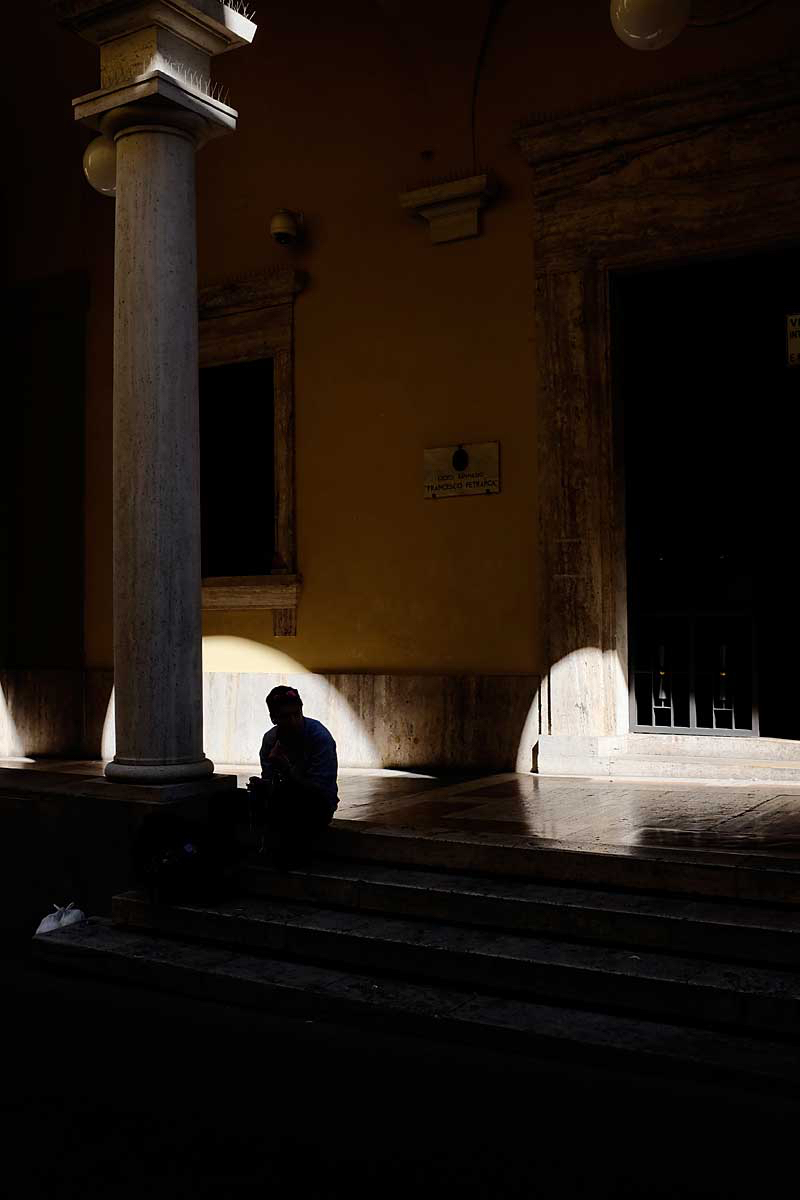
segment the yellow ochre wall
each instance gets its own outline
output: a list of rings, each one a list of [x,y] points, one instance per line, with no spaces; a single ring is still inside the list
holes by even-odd
[[[531,244],[527,170],[511,138],[515,122],[537,113],[562,112],[775,58],[798,49],[800,16],[797,0],[778,0],[736,25],[688,30],[669,49],[651,55],[624,48],[611,31],[606,0],[566,0],[558,5],[511,0],[503,6],[485,57],[476,106],[477,161],[500,180],[501,195],[484,214],[482,237],[437,246],[399,204],[398,193],[442,176],[473,171],[469,110],[475,65],[490,5],[486,0],[441,0],[437,3],[263,0],[255,44],[216,60],[213,68],[240,114],[239,132],[209,145],[197,156],[200,286],[291,263],[309,272],[310,284],[295,304],[298,566],[304,580],[295,639],[272,639],[270,613],[206,613],[207,669],[241,671],[280,669],[287,655],[304,669],[327,671],[535,673],[542,669],[537,616],[536,406],[532,307],[535,249]],[[50,240],[43,252],[31,226],[17,269],[20,279],[75,259],[89,270],[92,292],[88,337],[86,577],[86,656],[89,667],[111,665],[111,335],[113,205],[80,181],[80,153],[90,135],[68,128],[70,98],[97,86],[96,51],[57,31],[46,48],[59,56],[59,79],[48,89],[46,122],[62,130],[56,179],[70,202],[38,237]],[[489,439],[501,442],[502,493],[497,496],[427,502],[421,492],[424,447]],[[269,217],[280,206],[305,212],[309,241],[298,251],[279,247],[268,236]],[[706,0],[704,12],[720,12],[726,6]]]

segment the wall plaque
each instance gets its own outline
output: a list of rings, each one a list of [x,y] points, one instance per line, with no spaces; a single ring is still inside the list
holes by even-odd
[[[441,498],[500,493],[499,454],[499,442],[457,444],[424,450],[424,485],[426,498]]]
[[[800,313],[787,314],[787,362],[789,366],[800,366]]]

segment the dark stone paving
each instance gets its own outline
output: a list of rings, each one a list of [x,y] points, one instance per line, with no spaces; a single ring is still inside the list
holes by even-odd
[[[107,984],[40,976],[23,960],[5,960],[2,982],[6,1002],[2,1100],[5,1195],[22,1200],[184,1200],[230,1200],[262,1194],[294,1200],[425,1195],[466,1198],[523,1197],[649,1198],[777,1196],[794,1193],[795,1137],[800,1106],[756,1096],[548,1064],[496,1063],[461,1049],[305,1021],[294,1022]]]

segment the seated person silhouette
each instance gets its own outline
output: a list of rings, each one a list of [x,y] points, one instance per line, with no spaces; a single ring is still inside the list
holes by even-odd
[[[276,866],[286,869],[302,865],[308,858],[315,840],[329,824],[338,804],[336,743],[322,722],[304,716],[301,698],[296,689],[278,685],[265,698],[273,726],[264,736],[260,752],[262,776],[252,778],[248,787],[252,796],[263,810],[263,819],[272,858]]]

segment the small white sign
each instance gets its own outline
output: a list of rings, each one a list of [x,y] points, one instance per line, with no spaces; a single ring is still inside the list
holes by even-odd
[[[495,494],[500,492],[499,453],[499,442],[461,444],[424,450],[424,485],[426,498],[441,498]]]
[[[800,313],[787,314],[787,361],[789,366],[800,366]]]

